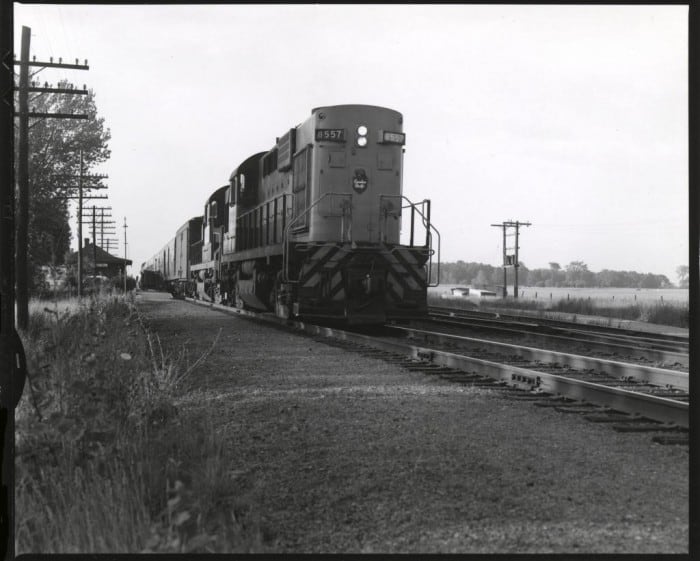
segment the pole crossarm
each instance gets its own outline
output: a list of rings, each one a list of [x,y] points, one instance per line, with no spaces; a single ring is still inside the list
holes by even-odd
[[[83,65],[79,64],[77,58],[75,64],[66,64],[61,62],[55,64],[52,59],[48,62],[35,60],[24,62],[16,60],[14,62],[15,65],[23,64],[27,66],[34,67],[57,68],[71,69],[82,70],[89,70],[89,66],[86,59]],[[63,59],[58,59],[60,61]]]
[[[108,186],[99,185],[97,186],[82,186],[83,191],[84,190],[93,190],[108,189]],[[70,185],[66,186],[58,186],[55,188],[64,190],[73,189],[79,189],[82,187],[80,186],[75,186]]]
[[[61,195],[54,197],[57,199],[83,199],[81,200],[90,199],[108,199],[108,195],[83,196],[82,197],[78,195],[68,196],[62,196]]]
[[[27,92],[51,93],[83,95],[87,95],[89,92],[85,89],[56,88],[50,87],[43,87],[31,86],[27,88]]]
[[[86,114],[57,113],[28,112],[26,116],[33,118],[56,118],[79,119],[86,120],[90,118],[90,116]]]
[[[82,174],[84,175],[76,174],[54,174],[51,176],[55,179],[64,178],[79,178],[83,180],[87,180],[94,179],[92,180],[103,179],[107,179],[109,175],[103,174]]]

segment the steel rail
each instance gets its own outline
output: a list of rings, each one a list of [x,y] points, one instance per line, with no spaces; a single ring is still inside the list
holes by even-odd
[[[506,312],[472,310],[439,306],[430,306],[429,311],[433,310],[442,313],[450,313],[457,317],[476,317],[487,319],[511,320],[515,322],[536,322],[540,325],[545,326],[584,330],[590,332],[605,333],[617,336],[629,336],[638,339],[644,339],[669,342],[688,343],[688,336],[669,333],[655,333],[635,330],[621,327],[603,326],[592,323],[578,323],[524,314],[520,315]],[[625,320],[614,320],[610,321],[627,321]]]
[[[624,345],[635,344],[654,345],[653,349],[665,352],[683,352],[688,350],[689,342],[680,340],[672,341],[664,338],[660,339],[651,337],[629,335],[625,333],[611,333],[598,330],[590,330],[580,324],[570,324],[565,327],[555,326],[540,322],[532,318],[528,318],[524,321],[495,318],[487,318],[475,317],[447,312],[438,312],[432,311],[429,315],[431,321],[452,323],[465,326],[490,329],[496,329],[504,331],[523,331],[549,337],[565,337],[557,333],[567,333],[584,336],[588,341],[614,345],[615,344]]]
[[[459,342],[490,348],[499,352],[506,351],[534,361],[562,364],[576,369],[587,370],[593,369],[603,371],[611,376],[630,377],[638,381],[660,386],[669,386],[687,391],[689,387],[689,375],[683,372],[592,357],[543,349],[462,336],[435,332],[393,325],[391,329],[406,333],[410,337],[420,334],[439,344]]]
[[[413,358],[426,361],[436,365],[467,371],[472,371],[520,387],[532,388],[536,387],[544,391],[555,393],[574,399],[583,400],[607,406],[614,410],[636,415],[665,423],[670,423],[685,428],[689,425],[688,417],[689,403],[604,385],[495,362],[408,344],[395,341],[379,340],[369,336],[295,321],[297,328],[311,334],[343,339],[368,345],[382,350],[407,354]]]
[[[513,386],[531,389],[535,388],[570,398],[607,406],[614,410],[685,428],[689,426],[689,404],[679,401],[562,376],[428,348],[391,340],[381,340],[370,336],[293,320],[286,320],[270,314],[263,314],[191,299],[186,299],[194,303],[235,315],[259,319],[272,324],[283,325],[313,335],[335,338],[369,346],[379,350],[402,354],[425,363],[472,372],[498,380]]]
[[[478,328],[482,328],[532,337],[544,340],[553,340],[567,343],[582,344],[588,345],[602,351],[628,354],[629,355],[664,363],[679,364],[685,367],[689,367],[689,354],[680,352],[648,347],[639,347],[621,343],[614,343],[598,339],[600,336],[589,337],[588,333],[582,332],[586,338],[569,337],[539,332],[534,330],[528,330],[527,326],[537,328],[536,324],[524,323],[525,330],[517,327],[505,328],[500,326],[486,325],[480,325]],[[464,327],[463,323],[440,319],[436,320],[431,318],[431,321],[444,324]]]

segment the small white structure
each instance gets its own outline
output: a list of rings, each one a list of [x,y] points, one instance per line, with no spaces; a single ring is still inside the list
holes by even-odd
[[[470,288],[469,290],[469,294],[470,296],[479,297],[496,297],[497,295],[495,291],[488,290],[484,289],[480,289]]]
[[[470,288],[464,287],[455,287],[450,290],[452,291],[451,292],[452,296],[459,296],[468,297],[470,294]]]

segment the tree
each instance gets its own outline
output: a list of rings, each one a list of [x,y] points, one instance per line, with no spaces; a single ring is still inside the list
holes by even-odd
[[[676,268],[676,272],[678,279],[678,284],[679,288],[688,288],[689,284],[689,267],[685,265],[681,265]]]
[[[31,110],[36,112],[57,113],[85,113],[91,117],[87,120],[61,119],[40,119],[30,123],[29,138],[29,213],[28,236],[28,262],[30,273],[30,288],[36,287],[40,265],[56,265],[62,263],[70,247],[70,232],[68,205],[65,187],[77,184],[77,178],[67,177],[77,175],[80,170],[80,150],[83,154],[83,168],[85,173],[109,158],[108,142],[111,137],[110,131],[104,127],[104,118],[97,118],[94,92],[90,90],[87,95],[40,94],[30,101]],[[67,88],[67,82],[59,82],[58,88]],[[17,139],[15,145],[20,146]]]
[[[551,282],[548,284],[551,286],[558,286],[559,284],[560,273],[561,267],[559,263],[555,262],[549,262],[550,269],[551,273]]]
[[[589,275],[584,274],[589,272],[586,264],[582,261],[571,261],[566,267],[566,280],[567,286],[577,287],[578,286],[585,286],[586,280]]]

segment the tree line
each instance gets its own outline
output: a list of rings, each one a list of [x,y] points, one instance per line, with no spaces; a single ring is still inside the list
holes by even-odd
[[[649,288],[674,288],[673,284],[666,275],[604,269],[599,272],[591,271],[583,261],[573,261],[563,267],[558,262],[549,262],[549,268],[538,268],[530,269],[520,262],[518,270],[518,282],[519,286],[544,287],[590,287]],[[481,263],[460,261],[453,263],[440,263],[440,283],[469,285],[475,288],[494,288],[503,286],[503,268]],[[687,287],[688,267],[680,265],[677,269],[679,287]],[[514,271],[512,267],[506,269],[507,277],[507,284],[514,284]]]
[[[42,93],[30,100],[31,111],[45,113],[85,113],[92,117],[87,120],[41,118],[31,121],[29,132],[29,209],[28,242],[29,289],[33,290],[41,286],[44,276],[40,266],[45,265],[53,267],[64,263],[70,248],[71,230],[69,220],[68,196],[78,193],[76,189],[80,167],[80,152],[83,156],[83,170],[85,174],[93,173],[95,167],[109,158],[110,152],[108,145],[111,135],[102,118],[97,118],[94,92],[90,89],[87,96],[65,96],[54,93]],[[15,133],[15,150],[19,147],[17,127]],[[57,87],[66,88],[69,84],[62,80]]]

